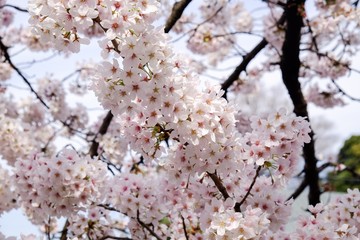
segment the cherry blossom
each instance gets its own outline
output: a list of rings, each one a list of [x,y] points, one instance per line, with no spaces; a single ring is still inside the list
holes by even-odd
[[[50,216],[69,216],[74,211],[82,210],[101,199],[101,191],[102,185],[106,180],[106,165],[100,162],[89,158],[80,158],[74,150],[70,149],[65,149],[48,161],[46,157],[41,154],[34,153],[31,159],[18,160],[15,165],[18,170],[15,174],[14,179],[21,198],[22,205],[25,209],[31,220],[37,223],[44,221]]]
[[[9,79],[10,79],[12,72],[12,70],[8,63],[0,63],[0,77],[1,75],[0,79],[1,81],[5,81]]]
[[[0,68],[0,81],[6,86],[15,70],[34,96],[15,101],[4,87],[0,94],[0,154],[9,170],[0,168],[0,214],[21,207],[33,224],[40,226],[46,236],[61,234],[61,239],[94,239],[117,238],[148,239],[359,239],[359,189],[349,190],[347,194],[327,204],[323,203],[308,207],[309,212],[300,217],[295,231],[285,232],[294,200],[283,194],[289,179],[300,172],[304,146],[313,145],[312,132],[307,115],[294,113],[280,105],[264,114],[244,109],[236,103],[236,95],[248,96],[257,92],[261,86],[257,80],[263,77],[262,69],[273,71],[281,58],[288,25],[282,21],[283,9],[278,7],[288,2],[268,3],[269,13],[263,20],[257,21],[241,2],[207,0],[197,4],[201,13],[184,15],[177,24],[175,32],[188,37],[185,44],[191,52],[205,56],[206,61],[195,60],[176,52],[160,22],[164,16],[160,9],[171,9],[171,4],[155,0],[76,0],[62,1],[29,0],[28,9],[31,27],[0,29],[2,49]],[[308,100],[324,108],[344,104],[334,84],[321,92],[316,77],[335,81],[352,71],[351,60],[358,48],[357,11],[346,0],[333,3],[326,1],[316,1],[317,17],[308,19],[301,5],[298,10],[304,21],[300,59],[305,62],[300,69],[300,80],[310,80]],[[96,43],[99,50],[94,61],[88,60],[77,65],[77,70],[61,79],[50,74],[31,78],[12,65],[13,52],[10,46],[20,44],[35,52],[58,51],[63,58],[83,51],[83,45]],[[235,56],[247,60],[255,53],[235,44],[241,34],[261,35],[266,60],[255,67],[243,68],[231,88],[225,88],[216,82],[205,82],[201,74],[207,74],[209,63],[213,68]],[[86,98],[89,93],[95,95],[103,109],[109,111],[94,121],[88,115]],[[13,13],[0,7],[0,25],[11,26]],[[80,96],[80,102],[69,100],[71,94]],[[21,239],[36,239],[35,234],[21,237]],[[264,22],[261,29],[256,28],[258,22]],[[72,144],[58,146],[64,140]],[[60,226],[61,219],[65,220],[65,226]],[[335,44],[333,53],[327,52]],[[0,6],[4,6],[5,0],[0,0]]]

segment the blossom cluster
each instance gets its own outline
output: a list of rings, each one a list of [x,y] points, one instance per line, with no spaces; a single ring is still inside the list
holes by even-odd
[[[335,79],[336,80],[342,77],[347,74],[349,69],[350,63],[344,59],[338,60],[337,60],[335,56],[331,56],[331,54],[328,55],[330,56],[319,56],[315,54],[309,54],[305,57],[304,58],[304,62],[306,62],[311,70],[303,70],[304,72],[303,77],[311,78],[315,77]]]
[[[219,1],[215,0],[200,1],[199,11],[195,13],[190,13],[184,12],[179,20],[175,25],[172,31],[178,34],[184,34],[188,35],[187,48],[194,53],[202,55],[206,55],[206,61],[213,65],[217,65],[220,61],[230,54],[233,47],[234,47],[238,34],[249,33],[253,27],[253,18],[240,1],[232,2],[223,0]],[[167,3],[162,3],[165,12],[171,12],[171,5]]]
[[[13,22],[14,18],[14,13],[11,11],[5,8],[1,8],[0,11],[0,30],[2,26],[7,27]],[[0,2],[0,6],[4,6],[6,4],[6,0],[1,0]]]
[[[6,160],[9,165],[13,166],[17,158],[25,159],[34,149],[39,150],[44,147],[53,133],[53,129],[50,127],[45,125],[41,125],[42,117],[42,110],[38,109],[39,105],[35,104],[26,105],[21,112],[17,110],[18,106],[12,100],[2,96],[0,96],[0,132],[1,136],[0,143],[0,155]],[[51,152],[53,145],[49,143],[47,147],[48,152]]]
[[[249,149],[247,149],[245,159],[250,163],[254,162],[258,165],[273,166],[277,167],[277,174],[290,177],[297,166],[298,158],[302,148],[303,144],[310,141],[309,133],[311,131],[309,123],[302,118],[294,115],[296,114],[287,114],[286,109],[280,109],[280,110],[272,114],[265,119],[255,116],[250,119],[251,121],[252,132],[246,133],[245,138]]]
[[[190,178],[187,183],[184,179],[169,181],[173,176],[166,174],[163,170],[157,171],[150,168],[142,167],[136,171],[141,171],[141,174],[125,173],[119,177],[112,180],[108,188],[108,204],[130,217],[128,226],[132,234],[135,239],[143,239],[145,236],[140,222],[144,224],[152,224],[153,229],[160,235],[164,237],[168,236],[177,239],[184,234],[182,219],[186,220],[186,225],[191,235],[199,235],[200,228],[196,230],[196,228],[204,201],[201,196],[206,196],[206,188],[197,180]]]
[[[85,128],[88,122],[88,115],[83,104],[77,103],[75,107],[69,106],[65,99],[66,93],[61,81],[46,77],[38,80],[38,86],[39,84],[38,92],[41,97],[48,102],[50,106],[51,114],[55,120],[59,120],[69,126],[73,129],[81,130]]]
[[[78,212],[77,214],[73,214],[68,218],[69,224],[69,235],[71,239],[88,237],[92,239],[96,239],[100,238],[104,236],[114,236],[114,232],[117,230],[122,231],[126,234],[125,228],[127,224],[126,218],[122,216],[116,216],[117,218],[115,221],[113,214],[111,215],[102,207],[96,206],[92,206],[85,212]]]
[[[11,78],[12,70],[11,66],[7,63],[2,61],[0,63],[0,81],[4,81],[9,79]]]
[[[212,219],[210,225],[204,235],[206,239],[212,239],[216,240],[225,239],[256,239],[261,237],[268,228],[270,222],[267,218],[267,214],[264,214],[261,209],[257,208],[252,209],[250,205],[244,212],[240,213],[233,210],[225,210],[220,208],[217,213],[213,214]]]
[[[358,188],[353,190],[348,190],[347,194],[339,197],[334,201],[325,206],[321,203],[309,208],[309,210],[312,214],[311,216],[305,217],[298,221],[298,226],[296,233],[296,237],[299,239],[326,239],[324,238],[333,239],[347,239],[352,240],[359,239],[360,235],[360,211],[359,207],[360,199],[360,194]]]
[[[276,9],[275,9],[271,11],[271,13],[266,16],[263,21],[264,23],[264,37],[270,44],[271,48],[272,48],[276,49],[276,51],[281,53],[282,46],[285,38],[285,27],[277,23],[281,17],[281,12]]]
[[[104,196],[100,195],[107,178],[107,170],[106,165],[100,161],[94,160],[89,157],[81,157],[72,149],[64,149],[57,155],[49,159],[41,153],[34,153],[30,159],[19,159],[15,164],[15,174],[13,179],[16,183],[17,191],[20,197],[22,206],[32,221],[38,224],[47,221],[49,215],[57,217],[64,216],[68,216],[80,210],[84,210],[91,205],[95,203],[99,203]]]
[[[333,87],[332,86],[328,84],[326,89],[322,91],[320,86],[316,84],[316,85],[310,87],[307,94],[307,100],[317,106],[324,108],[330,108],[338,106],[342,106],[346,104],[345,103],[343,99],[341,97],[341,93],[337,90],[339,89],[333,89]]]
[[[1,215],[5,212],[16,208],[17,206],[17,199],[16,195],[14,191],[15,190],[13,184],[12,184],[10,175],[8,171],[2,168],[0,168],[0,200],[1,198],[0,207],[0,215]]]

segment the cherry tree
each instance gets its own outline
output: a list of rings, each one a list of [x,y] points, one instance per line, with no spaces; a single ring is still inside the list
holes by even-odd
[[[347,101],[359,101],[343,90],[337,80],[359,73],[352,63],[360,44],[358,1],[340,0],[329,1],[317,0],[305,4],[305,0],[262,1],[261,14],[248,11],[243,1],[210,0],[204,1],[181,0],[177,2],[157,0],[28,0],[27,6],[18,6],[15,2],[0,0],[0,134],[1,177],[0,186],[0,214],[20,208],[32,223],[41,229],[43,236],[21,235],[23,239],[147,239],[360,239],[360,194],[358,189],[348,190],[347,194],[329,203],[321,203],[320,172],[329,167],[337,171],[347,170],[335,162],[320,163],[307,107],[308,102],[326,108],[345,105]],[[266,73],[279,71],[290,101],[275,101],[279,96],[272,97],[273,106],[258,108],[265,97],[260,81]],[[296,230],[286,231],[293,202],[308,187],[308,212],[298,218]],[[55,58],[64,59],[66,72],[55,75],[48,71],[48,63]],[[284,193],[291,179],[298,175],[302,179],[294,193],[289,196]],[[95,117],[89,99],[95,95],[102,108]],[[85,56],[91,48],[95,61],[86,57],[75,65],[70,59],[75,56]],[[27,53],[37,57],[35,61],[19,62],[18,56]],[[29,24],[17,24],[16,18],[26,15]],[[0,233],[2,239],[13,239]],[[262,61],[250,64],[261,56]]]

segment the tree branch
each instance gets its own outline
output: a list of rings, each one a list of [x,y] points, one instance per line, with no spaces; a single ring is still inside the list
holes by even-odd
[[[241,72],[245,71],[248,65],[251,61],[261,50],[267,46],[268,42],[264,37],[252,50],[243,57],[242,61],[235,69],[229,77],[222,83],[221,88],[225,91],[224,98],[226,98],[226,94],[228,89],[239,77],[241,73]],[[283,14],[277,22],[277,25],[283,25],[285,21],[285,15]]]
[[[161,239],[150,227],[140,220],[139,215],[139,209],[137,212],[137,220],[142,227],[149,231],[151,235],[155,237],[157,240],[161,240]]]
[[[121,240],[133,240],[131,238],[121,237],[117,237],[108,235],[106,236],[105,236],[99,239],[100,240],[110,239]]]
[[[282,49],[282,53],[280,67],[284,84],[287,89],[294,106],[294,113],[298,116],[305,117],[310,122],[307,110],[307,103],[304,98],[299,80],[300,60],[299,56],[300,52],[301,29],[303,26],[303,22],[304,4],[305,0],[289,0],[285,12],[285,16],[287,24],[285,32],[285,38]],[[317,160],[315,156],[314,139],[314,132],[310,131],[310,142],[305,144],[303,148],[303,154],[305,161],[305,181],[309,187],[309,192],[308,199],[310,205],[315,205],[320,202],[320,192],[318,171],[316,166]]]
[[[121,237],[117,237],[108,235],[99,239],[100,240],[110,239],[123,240],[132,240],[132,238]]]
[[[101,207],[107,210],[121,213],[119,210],[113,207],[108,206],[110,205],[104,204],[98,204],[97,206]]]
[[[21,8],[20,7],[8,4],[3,4],[5,5],[0,6],[0,10],[1,9],[5,7],[10,7],[15,9],[21,12],[29,12],[25,9]]]
[[[332,82],[341,94],[342,94],[351,100],[356,101],[360,101],[360,98],[356,98],[351,96],[344,91],[336,82],[334,79],[331,79]]]
[[[11,60],[8,50],[9,47],[5,46],[2,41],[2,37],[0,37],[0,49],[2,52],[5,59],[9,64],[18,74],[30,88],[31,92],[33,92],[38,100],[48,109],[50,108],[38,94],[34,89],[31,84],[18,68],[15,66]]]
[[[175,2],[175,3],[173,6],[172,11],[166,22],[164,30],[165,33],[169,33],[172,28],[181,17],[182,14],[185,9],[191,1],[192,0],[180,0],[182,1]]]
[[[308,184],[306,176],[298,187],[290,197],[288,197],[287,201],[291,200],[289,199],[294,199],[294,200],[304,191]]]
[[[60,240],[67,240],[68,226],[69,228],[70,222],[67,220],[69,219],[67,219],[64,225],[63,229],[61,233]]]
[[[107,131],[113,117],[113,115],[110,110],[103,120],[102,124],[98,132],[95,136],[91,146],[88,154],[89,154],[91,158],[98,155],[98,152],[97,152],[99,144],[96,140],[96,138],[100,133],[100,135],[104,135]],[[68,220],[66,220],[66,222],[61,233],[61,235],[60,240],[66,240],[67,238],[68,228],[70,224]]]
[[[98,150],[99,144],[96,140],[97,136],[100,135],[104,135],[107,131],[110,124],[113,118],[113,114],[109,111],[103,120],[102,124],[99,129],[98,133],[95,135],[91,146],[88,154],[92,157],[97,156],[98,154]]]
[[[221,180],[217,175],[215,171],[215,173],[206,172],[213,181],[215,185],[221,193],[223,196],[225,200],[230,197],[226,189]]]
[[[183,228],[185,237],[186,240],[189,240],[188,234],[186,228],[185,220],[183,216],[181,214],[182,224]]]
[[[304,191],[308,184],[308,183],[306,176],[298,187],[290,197],[288,197],[287,201],[291,199],[295,199],[294,200]],[[334,167],[337,165],[335,164],[330,162],[326,162],[328,163],[325,163],[319,167],[317,169],[318,173],[319,173],[326,169],[326,168],[331,166]],[[305,171],[303,170],[298,176]]]
[[[247,65],[248,65],[253,58],[268,44],[268,42],[264,37],[254,48],[254,49],[244,56],[242,61],[235,69],[227,79],[222,83],[221,87],[225,92],[226,95],[227,90],[239,77],[241,72],[246,70]]]
[[[256,180],[259,175],[261,168],[261,166],[259,166],[256,171],[256,173],[250,186],[247,192],[244,197],[241,201],[242,202],[236,202],[234,208],[235,212],[241,212],[241,208],[240,210],[241,205],[245,202],[248,196],[249,196],[252,189],[256,182]]]

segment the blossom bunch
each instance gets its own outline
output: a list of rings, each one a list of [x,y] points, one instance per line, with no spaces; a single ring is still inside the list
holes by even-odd
[[[219,31],[214,23],[209,22],[203,24],[198,27],[187,43],[187,47],[193,52],[199,54],[205,54],[217,52],[221,49],[228,48],[231,46],[231,42],[235,40],[234,36],[228,35],[226,31]]]
[[[331,56],[331,53],[327,56],[319,56],[315,54],[308,54],[305,58],[304,56],[304,61],[308,63],[311,70],[305,70],[304,69],[305,73],[304,77],[312,78],[313,77],[327,78],[334,79],[338,79],[342,77],[348,73],[349,69],[350,63],[344,59],[338,60],[337,60],[335,56]]]
[[[107,190],[108,194],[108,203],[130,218],[129,227],[132,234],[136,239],[141,239],[143,235],[142,229],[140,222],[147,224],[153,224],[154,230],[163,236],[177,235],[182,233],[176,232],[181,230],[181,226],[176,223],[180,213],[184,216],[186,216],[196,209],[192,207],[195,199],[186,198],[186,194],[181,193],[185,190],[178,187],[177,183],[172,183],[166,179],[167,175],[163,173],[155,173],[153,169],[148,173],[144,168],[142,174],[137,174],[131,173],[127,174],[123,174],[119,177],[113,179],[112,183]],[[161,191],[161,189],[166,189],[166,191]]]
[[[179,147],[187,144],[189,148],[193,146],[213,146],[214,152],[220,152],[214,149],[224,148],[233,136],[235,131],[232,131],[235,121],[231,113],[235,110],[221,98],[222,93],[218,87],[209,86],[205,91],[193,86],[196,77],[181,60],[174,56],[171,49],[166,44],[166,37],[161,29],[153,28],[148,18],[138,16],[137,22],[127,21],[128,29],[124,27],[116,31],[106,30],[107,42],[104,46],[112,46],[113,41],[119,41],[117,48],[118,53],[113,51],[115,55],[121,56],[122,59],[114,58],[110,61],[104,61],[101,65],[101,70],[93,79],[93,88],[103,106],[111,110],[114,115],[121,117],[124,124],[124,136],[129,139],[131,148],[142,154],[146,160],[161,156],[165,152],[161,142],[167,140],[175,145],[174,149],[183,153],[188,152],[185,147]],[[203,164],[199,161],[211,161],[206,150],[196,147],[200,150],[197,155],[189,156],[188,165],[193,165],[195,169]],[[114,10],[115,15],[119,14]],[[229,152],[231,147],[227,147]]]
[[[72,129],[84,129],[89,120],[88,115],[83,104],[77,102],[76,106],[72,107],[67,103],[65,98],[66,92],[62,83],[58,80],[46,77],[38,80],[39,89],[38,90],[40,96],[47,101],[50,106],[51,110],[51,114],[54,119],[61,121],[67,125]]]
[[[188,49],[197,54],[207,55],[210,64],[215,65],[221,60],[222,60],[228,56],[236,41],[237,37],[236,35],[242,33],[247,33],[251,31],[253,26],[253,20],[251,15],[246,10],[241,2],[231,3],[227,1],[222,1],[208,0],[202,2],[199,7],[201,15],[200,18],[200,22],[195,29],[187,30],[190,32],[187,44]]]
[[[14,12],[13,12],[9,10],[4,8],[0,8],[0,30],[3,26],[7,27],[13,22],[14,18]],[[7,1],[5,0],[1,0],[0,2],[0,6],[4,6],[5,5]]]
[[[258,207],[253,209],[249,206],[243,213],[235,212],[232,210],[227,210],[219,209],[219,212],[215,213],[212,217],[211,221],[210,226],[205,233],[206,239],[212,239],[216,240],[225,239],[256,239],[261,237],[268,228],[270,222],[267,218],[267,215],[262,212]]]
[[[0,81],[5,81],[11,78],[12,70],[11,66],[8,63],[4,62],[0,62]]]
[[[358,239],[360,236],[359,228],[360,230],[360,211],[359,207],[360,199],[359,189],[355,189],[353,190],[348,190],[347,194],[339,197],[334,201],[326,205],[321,204],[321,203],[309,208],[312,215],[301,219],[298,222],[298,226],[296,233],[297,239],[304,239],[309,238],[322,239],[326,238],[333,239]]]
[[[23,124],[19,119],[15,119],[7,115],[7,110],[3,103],[0,103],[1,109],[0,115],[0,132],[1,136],[0,143],[0,154],[10,165],[14,165],[15,160],[18,158],[25,158],[30,152],[37,147],[35,147],[36,141],[30,141],[30,135],[29,137],[31,127],[27,124]]]
[[[248,132],[245,136],[247,143],[248,149],[246,152],[247,155],[245,159],[250,163],[254,162],[258,165],[273,166],[277,167],[278,173],[282,176],[291,176],[292,173],[297,165],[298,160],[296,159],[299,154],[304,143],[310,142],[309,134],[311,130],[308,122],[292,113],[288,114],[285,109],[281,109],[266,118],[255,116],[250,119],[251,121],[252,132]]]
[[[22,207],[24,207],[28,215],[34,223],[40,223],[47,220],[48,216],[53,216],[57,217],[64,216],[69,216],[75,212],[85,209],[91,205],[100,202],[104,196],[101,196],[101,190],[104,185],[107,178],[107,171],[106,164],[99,161],[94,160],[89,157],[81,157],[72,149],[64,149],[57,155],[49,159],[40,153],[32,155],[31,159],[20,159],[15,163],[16,171],[14,177],[18,193],[21,199]]]
[[[317,106],[324,108],[332,108],[337,106],[341,106],[345,105],[345,101],[341,98],[341,94],[338,90],[333,88],[332,86],[328,84],[325,90],[322,90],[320,86],[317,83],[309,88],[307,95],[307,100]]]
[[[9,171],[6,170],[2,168],[0,168],[0,200],[1,198],[0,207],[0,215],[4,214],[3,213],[16,208],[17,206],[17,198],[14,190],[15,190],[12,182],[11,181],[11,177]]]
[[[69,230],[71,238],[72,239],[76,237],[80,238],[88,237],[94,239],[100,238],[104,236],[114,236],[114,232],[117,230],[124,231],[127,222],[124,217],[116,216],[120,219],[115,220],[114,217],[108,214],[107,210],[102,207],[96,206],[92,206],[85,212],[81,212],[81,211],[76,214],[72,214],[68,219],[69,223]]]

